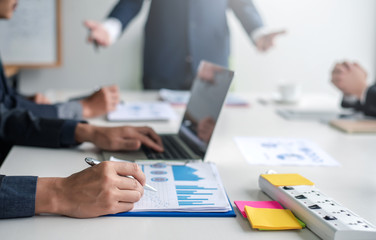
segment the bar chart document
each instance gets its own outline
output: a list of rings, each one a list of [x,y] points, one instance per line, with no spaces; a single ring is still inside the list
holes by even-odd
[[[243,155],[249,164],[258,165],[272,165],[305,166],[339,166],[339,163],[312,141],[306,139],[288,138],[274,138],[252,137],[235,137],[235,141]]]
[[[203,162],[181,163],[174,164],[161,162],[155,163],[138,162],[146,176],[146,182],[150,185],[158,190],[157,192],[149,191],[144,191],[144,195],[139,202],[136,203],[132,212],[148,211],[149,212],[167,211],[176,212],[227,212],[233,210],[227,197],[216,167],[214,163]]]
[[[126,103],[122,103],[118,105],[115,111],[111,112],[106,116],[109,121],[166,121],[173,120],[177,118],[177,116],[175,112],[169,104],[165,102],[128,102]]]

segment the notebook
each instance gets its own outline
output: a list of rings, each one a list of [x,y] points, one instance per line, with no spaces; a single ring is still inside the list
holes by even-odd
[[[187,217],[191,216],[210,217],[234,217],[235,214],[227,196],[217,169],[215,164],[210,162],[191,162],[187,163],[179,162],[168,162],[143,161],[137,162],[145,174],[147,183],[158,191],[157,192],[145,190],[143,196],[139,202],[135,203],[134,207],[131,211],[117,214],[114,216],[182,216]]]
[[[107,114],[107,120],[110,121],[167,121],[172,120],[177,118],[176,114],[172,108],[169,103],[163,102],[128,102],[124,103],[120,103],[117,107],[116,110]]]
[[[142,151],[130,152],[115,152],[103,151],[104,160],[108,160],[112,156],[120,159],[135,160],[155,159],[160,160],[203,160],[207,151],[214,130],[222,108],[234,74],[233,72],[225,68],[206,61],[201,61],[198,72],[193,84],[189,100],[179,130],[178,134],[160,134],[162,139],[165,151],[161,153],[156,152],[146,146],[142,146]]]
[[[330,121],[330,125],[334,127],[347,133],[376,133],[376,120],[351,120],[341,119],[338,119]]]

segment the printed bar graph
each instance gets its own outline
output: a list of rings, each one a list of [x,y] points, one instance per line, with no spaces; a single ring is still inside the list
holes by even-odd
[[[179,206],[196,205],[196,206],[199,205],[205,206],[212,205],[216,205],[213,203],[197,203],[183,202],[179,202]]]
[[[209,197],[213,196],[214,192],[218,190],[217,188],[204,187],[195,185],[175,185],[178,201],[179,206],[191,206],[195,205],[195,206],[199,205],[204,206],[211,206],[215,204],[210,201],[212,201]],[[201,198],[198,196],[208,196],[208,198]]]
[[[188,185],[176,185],[176,189],[190,189],[205,190],[217,190],[217,188],[208,188],[196,186]]]
[[[189,196],[178,196],[178,200],[198,200],[205,201],[206,199],[206,201],[210,199],[206,198],[192,198]]]

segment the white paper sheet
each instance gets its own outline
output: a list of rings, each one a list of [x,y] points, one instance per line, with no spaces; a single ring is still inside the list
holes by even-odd
[[[314,166],[337,166],[340,164],[314,143],[306,139],[284,138],[268,138],[246,137],[235,137],[235,141],[243,155],[249,164],[260,165],[269,165]]]
[[[137,212],[144,211],[161,211],[196,212],[226,212],[232,210],[216,167],[214,163],[206,162],[191,162],[187,163],[179,162],[169,162],[137,161],[146,176],[146,183],[158,190],[156,192],[145,190],[143,196],[139,202],[135,203],[133,211]],[[111,161],[118,161],[120,160],[112,157]]]
[[[188,103],[190,96],[190,92],[188,91],[178,90],[162,89],[159,91],[159,95],[161,99],[175,105],[184,105]],[[248,102],[240,97],[237,96],[231,93],[228,93],[228,94],[225,101],[225,105],[230,106],[248,106]]]
[[[110,121],[166,121],[173,120],[177,118],[177,116],[175,112],[169,103],[163,102],[129,102],[123,103],[118,105],[115,111],[112,112],[107,115],[107,119]]]

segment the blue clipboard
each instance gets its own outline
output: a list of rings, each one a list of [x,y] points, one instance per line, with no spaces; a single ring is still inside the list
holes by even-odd
[[[229,199],[228,198],[231,208],[231,210],[226,212],[160,212],[162,211],[155,212],[157,211],[149,212],[151,211],[145,212],[125,212],[114,214],[107,215],[105,216],[126,217],[236,217],[233,207]]]

